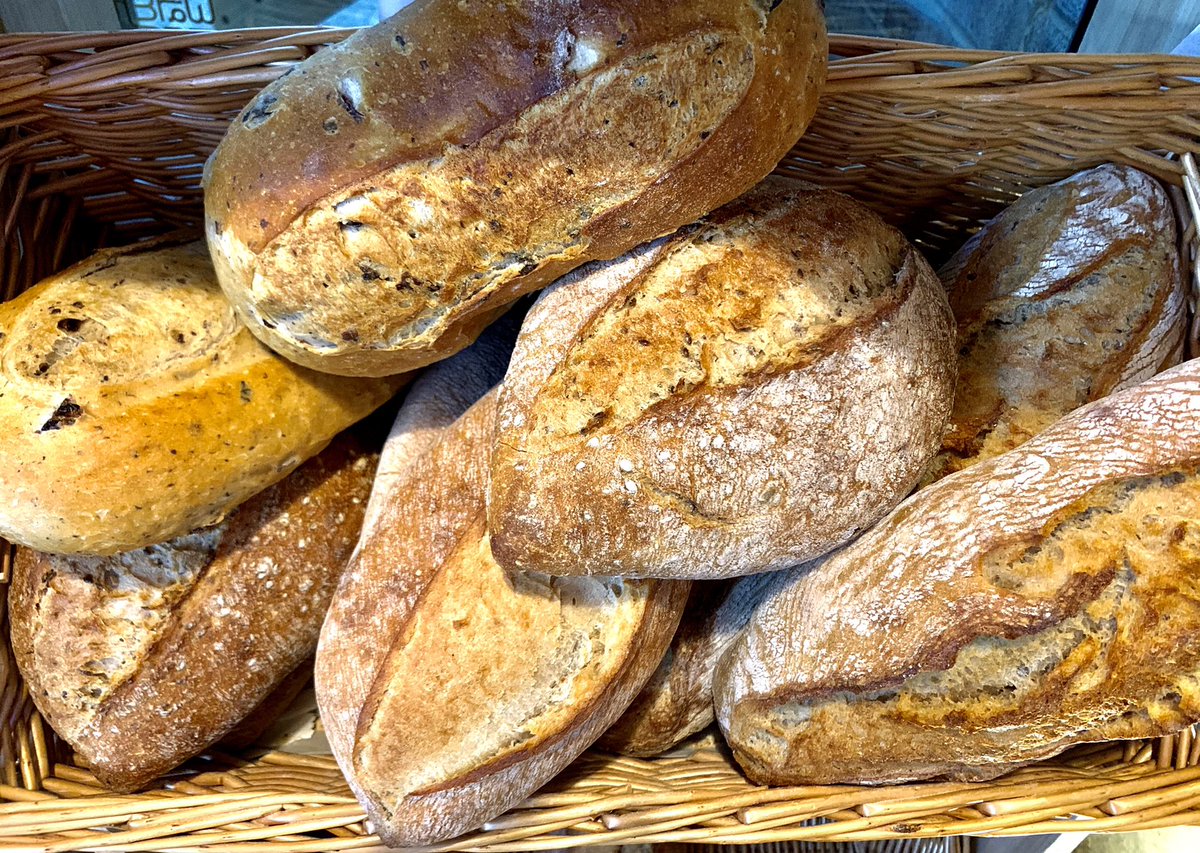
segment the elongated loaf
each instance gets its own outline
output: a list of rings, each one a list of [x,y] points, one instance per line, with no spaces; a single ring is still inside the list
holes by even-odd
[[[937,448],[952,402],[955,362],[951,316],[941,286],[929,266],[898,232],[846,196],[773,177],[697,225],[617,259],[578,270],[545,293],[526,318],[501,394],[489,507],[492,548],[501,566],[565,575],[593,573],[634,576],[717,578],[784,568],[824,553],[871,525],[909,492]]]
[[[396,487],[376,526],[364,532],[353,579],[342,586],[324,627],[317,658],[318,698],[331,745],[344,763],[349,750],[350,779],[381,837],[389,844],[407,846],[436,842],[469,831],[525,798],[571,762],[615,720],[660,663],[687,597],[687,583],[596,578],[569,580],[502,571],[491,558],[484,522],[484,497],[496,397],[494,390],[469,409],[412,465],[408,482]],[[408,522],[403,527],[386,524],[392,513]],[[378,617],[384,584],[391,599]],[[356,645],[361,653],[343,656]]]
[[[1190,361],[1142,384],[1080,408],[1017,449],[947,477],[917,493],[861,538],[822,562],[782,574],[774,581],[744,634],[718,667],[715,689],[718,719],[739,763],[755,781],[773,784],[851,782],[879,783],[935,777],[986,779],[1082,742],[1159,736],[1200,720],[1200,419],[1200,361]]]
[[[314,671],[315,690],[330,749],[359,799],[367,799],[355,780],[352,758],[359,715],[393,637],[397,636],[438,567],[466,532],[474,503],[447,499],[448,492],[436,485],[449,476],[457,488],[473,494],[484,489],[478,465],[463,465],[461,444],[488,440],[488,435],[474,436],[460,423],[457,442],[442,441],[446,433],[477,400],[502,379],[521,318],[505,317],[488,329],[472,346],[423,373],[407,394],[384,446],[358,544],[349,561],[322,629]]]
[[[504,3],[427,0],[314,56],[265,89],[232,125],[205,170],[207,234],[223,287],[250,328],[273,349],[302,364],[336,373],[371,376],[406,371],[446,357],[469,343],[506,304],[595,258],[610,258],[693,220],[749,188],[775,166],[811,119],[825,74],[827,43],[818,0],[697,0],[685,4],[668,0],[514,0]]]
[[[119,790],[136,789],[217,741],[265,699],[298,664],[313,654],[323,616],[358,534],[375,467],[378,444],[347,433],[285,479],[241,505],[222,522],[163,544],[109,557],[47,555],[20,548],[15,563],[9,602],[13,650],[34,702],[59,734],[78,752],[105,786]]]
[[[761,574],[733,580],[694,582],[678,629],[667,652],[655,673],[622,716],[597,743],[601,748],[631,756],[652,756],[664,752],[711,724],[715,718],[712,693],[713,676],[717,662],[738,638],[751,616],[771,575]]]
[[[1175,217],[1167,194],[1154,178],[1128,166],[1105,165],[1028,193],[986,225],[941,270],[957,320],[960,367],[954,407],[941,450],[925,477],[930,481],[1018,446],[1076,407],[1143,380],[1181,361],[1186,328],[1186,294],[1178,255]]]
[[[103,251],[0,306],[0,367],[5,385],[0,400],[0,488],[6,496],[0,507],[0,536],[38,550],[62,553],[111,554],[165,541],[216,521],[240,502],[282,478],[325,446],[333,435],[378,407],[398,388],[402,380],[344,380],[298,368],[266,349],[242,327],[218,288],[204,244],[171,238],[133,247]]]

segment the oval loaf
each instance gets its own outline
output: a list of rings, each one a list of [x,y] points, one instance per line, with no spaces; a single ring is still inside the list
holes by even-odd
[[[925,476],[930,481],[1018,446],[1073,409],[1145,379],[1181,361],[1187,324],[1186,295],[1176,240],[1176,223],[1170,199],[1156,179],[1128,166],[1104,165],[1028,193],[986,225],[940,271],[957,321],[960,366],[954,406],[940,452]]]
[[[487,329],[470,347],[423,372],[407,393],[383,448],[358,543],[349,560],[323,625],[314,670],[314,685],[327,740],[341,770],[360,799],[366,799],[354,776],[352,759],[359,714],[385,656],[391,638],[399,632],[435,572],[421,569],[438,565],[462,537],[474,511],[472,502],[450,499],[460,491],[482,491],[485,471],[474,465],[462,465],[461,444],[487,440],[487,436],[474,437],[459,423],[456,442],[442,441],[446,433],[474,403],[503,378],[520,319],[505,317]],[[385,638],[364,643],[364,637]]]
[[[111,554],[165,541],[215,522],[239,503],[283,477],[325,446],[334,434],[376,409],[399,387],[401,380],[339,379],[294,366],[265,348],[240,324],[218,287],[203,243],[167,237],[147,244],[103,251],[0,305],[0,426],[6,438],[0,445],[0,536],[38,550],[59,553]]]
[[[954,380],[952,320],[941,285],[926,262],[897,231],[846,196],[773,177],[696,225],[617,259],[584,267],[545,292],[527,316],[501,391],[489,508],[492,549],[503,567],[565,575],[593,573],[646,577],[725,578],[783,568],[825,553],[870,525],[906,495],[937,448],[950,406]]]
[[[392,479],[387,502],[365,534],[324,626],[316,663],[318,698],[331,745],[380,836],[390,845],[411,846],[438,842],[474,829],[524,799],[580,755],[621,713],[658,665],[674,632],[687,595],[687,583],[606,578],[564,579],[501,570],[491,557],[485,527],[484,496],[497,394],[493,390],[468,409],[413,461],[407,479]]]
[[[610,258],[680,226],[735,197],[769,173],[809,123],[824,79],[828,44],[818,0],[693,0],[490,1],[426,0],[315,55],[263,90],[232,125],[205,170],[207,234],[223,287],[243,319],[264,342],[292,360],[321,370],[352,375],[383,375],[417,368],[464,348],[507,304],[592,259]]]
[[[770,784],[883,783],[938,777],[984,780],[1083,742],[1157,737],[1200,719],[1200,363],[1192,360],[1142,384],[1078,409],[1017,449],[970,467],[921,490],[858,540],[821,562],[778,575],[742,637],[718,666],[715,689],[718,720],[741,766],[754,781]]]
[[[107,787],[123,791],[140,787],[216,742],[272,693],[273,688],[314,652],[322,619],[357,537],[372,482],[379,445],[347,432],[285,479],[240,505],[221,523],[148,548],[106,557],[49,555],[19,548],[14,567],[9,606],[14,654],[36,706]]]

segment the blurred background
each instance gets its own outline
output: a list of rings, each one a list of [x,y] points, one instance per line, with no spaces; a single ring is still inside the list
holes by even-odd
[[[830,31],[925,41],[962,47],[1034,52],[1169,52],[1200,23],[1200,0],[938,0],[825,0]],[[0,0],[0,20],[7,31],[39,31],[113,29],[122,27],[222,29],[287,25],[359,26],[372,24],[406,4],[405,0],[147,0]]]

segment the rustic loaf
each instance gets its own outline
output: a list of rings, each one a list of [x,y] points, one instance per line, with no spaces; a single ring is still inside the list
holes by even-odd
[[[473,510],[471,502],[447,501],[445,491],[433,486],[446,477],[470,493],[484,488],[476,465],[463,465],[461,445],[473,440],[460,423],[456,442],[441,441],[447,431],[481,397],[503,377],[519,324],[519,317],[505,317],[491,327],[469,348],[425,371],[406,395],[381,454],[359,541],[350,558],[323,625],[314,670],[315,690],[330,749],[352,788],[363,799],[353,774],[352,757],[359,714],[392,638],[398,634],[434,573],[421,567],[435,568],[463,536]],[[382,639],[364,643],[366,636]]]
[[[13,647],[18,665],[39,710],[108,788],[134,790],[214,743],[271,694],[272,690],[314,651],[324,613],[357,537],[375,468],[378,444],[346,433],[282,481],[245,502],[220,523],[159,545],[108,557],[49,555],[20,548],[15,562],[9,604]]]
[[[937,276],[898,231],[846,196],[773,177],[698,224],[611,262],[585,266],[545,292],[528,314],[502,388],[489,503],[489,524],[494,555],[505,568],[568,575],[590,573],[646,577],[718,578],[781,569],[824,553],[872,524],[912,489],[938,445],[952,399],[955,361],[951,316]]]
[[[490,3],[428,0],[313,56],[265,89],[234,122],[204,171],[207,234],[223,287],[250,328],[272,348],[301,364],[338,374],[377,375],[407,371],[447,356],[469,343],[506,304],[592,259],[612,257],[693,220],[752,186],[773,168],[811,120],[825,73],[827,44],[818,0],[695,0],[617,0]]]
[[[674,631],[687,595],[687,583],[596,578],[563,580],[542,575],[504,572],[491,560],[484,522],[484,495],[497,395],[492,391],[470,408],[410,465],[407,481],[394,480],[388,503],[360,541],[355,563],[327,618],[317,656],[318,698],[329,741],[380,836],[391,845],[409,846],[436,842],[469,831],[525,798],[571,762],[615,720],[659,664]]]
[[[941,271],[957,321],[960,369],[953,410],[940,452],[924,477],[928,482],[1018,446],[1074,408],[1145,379],[1180,362],[1186,329],[1186,295],[1177,248],[1175,218],[1168,195],[1155,179],[1129,166],[1104,165],[1026,194],[989,223],[954,256]]]
[[[0,366],[5,384],[0,400],[0,488],[6,496],[0,511],[0,536],[44,552],[111,554],[161,542],[215,522],[240,502],[282,478],[324,446],[334,434],[375,409],[399,387],[400,380],[339,379],[297,367],[271,353],[239,324],[217,285],[203,243],[171,238],[137,246],[103,251],[0,306]]]
[[[632,756],[653,756],[666,751],[711,724],[714,719],[712,692],[713,675],[717,662],[741,634],[771,575],[761,574],[733,580],[694,582],[678,629],[667,652],[655,673],[622,716],[597,743],[600,748]]]
[[[718,720],[740,764],[754,781],[772,784],[855,782],[880,783],[927,778],[986,779],[1082,742],[1161,736],[1200,719],[1200,361],[1190,361],[1142,384],[1080,408],[1017,449],[961,471],[921,490],[861,538],[822,562],[781,574],[771,585],[742,637],[718,666],[715,692]]]

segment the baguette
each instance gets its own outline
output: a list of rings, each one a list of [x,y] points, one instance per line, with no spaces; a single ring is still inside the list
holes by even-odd
[[[1142,381],[1181,361],[1186,328],[1186,294],[1177,247],[1175,217],[1167,194],[1155,179],[1129,166],[1104,165],[1030,192],[984,226],[940,271],[957,320],[960,367],[954,407],[939,453],[925,476],[926,483],[1018,446],[1076,407]]]
[[[106,556],[159,543],[215,523],[240,502],[279,480],[323,448],[333,435],[374,410],[391,396],[403,380],[337,379],[296,367],[271,353],[240,325],[218,287],[203,244],[175,236],[128,248],[104,250],[0,306],[0,360],[6,385],[0,399],[0,488],[6,496],[0,511],[0,536],[39,551]]]
[[[219,524],[149,548],[109,557],[48,555],[21,548],[15,560],[9,606],[13,652],[35,705],[107,788],[122,791],[137,789],[219,740],[258,705],[314,651],[321,621],[358,534],[378,455],[367,441],[346,433],[287,478],[243,504]]]
[[[222,284],[242,319],[268,345],[292,360],[323,371],[374,376],[408,371],[448,356],[468,344],[507,304],[592,259],[612,257],[693,220],[742,192],[769,173],[799,136],[814,113],[826,69],[827,42],[818,0],[694,0],[619,0],[486,3],[428,0],[313,56],[264,89],[232,125],[205,169],[206,231]]]
[[[598,747],[625,755],[647,757],[663,753],[714,722],[712,690],[714,670],[718,661],[737,639],[750,617],[771,575],[761,574],[733,580],[693,583],[680,625],[664,658],[651,678],[626,711],[598,742]]]
[[[952,401],[955,362],[951,316],[941,287],[931,268],[897,231],[846,196],[773,177],[697,225],[612,262],[583,268],[546,291],[527,316],[503,385],[492,470],[489,521],[494,556],[505,568],[568,575],[591,573],[642,577],[711,579],[781,569],[824,553],[871,525],[912,489],[937,448]]]
[[[783,573],[772,583],[743,636],[718,666],[715,689],[717,720],[749,778],[765,784],[888,783],[935,777],[986,780],[1079,743],[1166,735],[1200,719],[1200,597],[1195,578],[1200,559],[1200,361],[1190,361],[1145,383],[1080,408],[1017,449],[971,467],[921,490],[860,539],[820,563]]]

